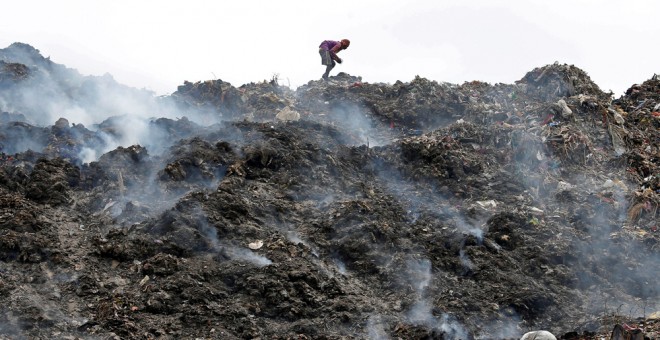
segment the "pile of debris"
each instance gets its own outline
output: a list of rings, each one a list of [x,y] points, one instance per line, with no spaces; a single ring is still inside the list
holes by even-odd
[[[167,99],[174,102],[180,112],[197,114],[201,111],[209,115],[208,120],[219,118],[223,120],[242,119],[253,121],[272,121],[278,112],[289,106],[294,102],[292,90],[277,83],[277,77],[267,82],[252,83],[236,88],[229,83],[218,80],[212,80],[193,83],[186,81]]]
[[[28,77],[28,69],[25,65],[18,63],[7,63],[3,61],[0,61],[0,88],[8,87],[17,81],[23,80]]]
[[[640,85],[634,85],[626,91],[626,94],[617,100],[613,101],[612,106],[608,111],[610,118],[608,122],[612,139],[625,146],[625,154],[628,178],[638,186],[632,199],[628,213],[629,220],[645,227],[643,231],[656,231],[658,227],[657,219],[660,202],[660,82],[655,74],[651,79],[646,81]]]
[[[658,224],[658,138],[660,83],[655,78],[634,86],[618,100],[599,90],[584,71],[571,65],[554,64],[535,69],[514,84],[442,83],[418,77],[408,83],[372,84],[344,73],[324,81],[312,81],[294,91],[272,80],[235,87],[221,80],[186,82],[171,96],[157,99],[159,113],[174,110],[177,116],[141,120],[127,113],[102,119],[89,129],[65,116],[47,127],[34,124],[33,112],[0,107],[9,121],[0,120],[0,300],[0,334],[9,338],[198,338],[339,339],[348,338],[515,339],[532,330],[545,329],[565,339],[618,339],[637,336],[658,337],[660,249]],[[94,103],[99,92],[75,91],[79,102]],[[25,90],[23,78],[6,78],[3,85]],[[28,121],[15,121],[24,112]],[[34,67],[25,63],[29,75]]]

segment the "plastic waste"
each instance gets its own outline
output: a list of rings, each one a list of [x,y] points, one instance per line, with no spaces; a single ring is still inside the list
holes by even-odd
[[[526,333],[522,336],[520,340],[557,340],[557,338],[551,333],[547,331],[541,330],[537,331],[534,331]]]
[[[264,244],[262,240],[257,240],[257,241],[249,243],[248,246],[250,249],[255,250],[260,249],[263,245]]]

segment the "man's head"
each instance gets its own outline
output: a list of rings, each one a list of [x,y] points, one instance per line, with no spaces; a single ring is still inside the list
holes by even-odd
[[[345,49],[349,47],[350,43],[351,42],[347,39],[342,39],[341,41],[341,45],[343,49]]]

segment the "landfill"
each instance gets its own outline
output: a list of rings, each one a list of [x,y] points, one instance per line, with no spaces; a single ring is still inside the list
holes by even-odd
[[[556,63],[534,68],[513,84],[472,81],[454,85],[417,76],[409,82],[377,83],[341,72],[325,81],[314,79],[294,90],[281,84],[277,76],[237,87],[219,79],[183,82],[172,94],[160,97],[118,83],[110,76],[84,76],[45,57],[29,44],[14,43],[0,52],[0,336],[7,339],[516,339],[660,339],[660,81],[654,74],[619,95],[603,92],[578,66]]]

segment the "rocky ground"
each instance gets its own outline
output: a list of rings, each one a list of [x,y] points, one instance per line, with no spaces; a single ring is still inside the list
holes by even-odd
[[[660,233],[657,222],[660,199],[660,81],[655,77],[633,86],[620,99],[601,91],[579,67],[557,64],[536,68],[514,84],[489,84],[476,81],[457,85],[416,78],[407,83],[373,84],[345,73],[292,90],[278,84],[277,79],[235,87],[222,80],[186,82],[171,95],[157,100],[155,117],[134,122],[129,111],[106,119],[89,128],[64,115],[48,124],[37,124],[43,112],[36,103],[17,102],[21,91],[45,91],[43,77],[51,79],[50,95],[65,93],[81,107],[115,93],[109,79],[86,79],[42,57],[28,45],[16,44],[0,51],[0,81],[5,105],[0,121],[0,332],[3,338],[86,339],[514,339],[531,330],[544,329],[566,339],[609,339],[616,324],[655,340],[660,326]],[[141,143],[116,143],[129,140],[137,133]],[[176,112],[176,116],[158,117],[157,112]]]

